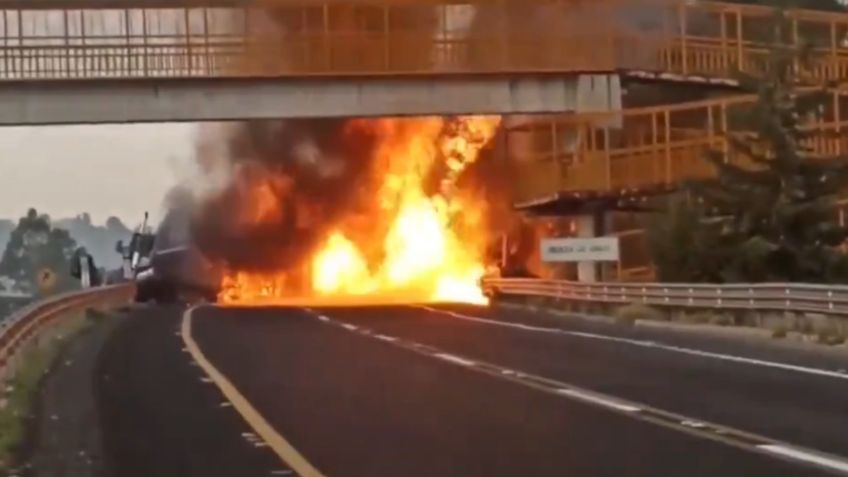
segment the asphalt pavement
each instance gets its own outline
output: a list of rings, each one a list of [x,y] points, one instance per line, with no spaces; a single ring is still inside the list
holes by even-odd
[[[101,352],[99,396],[110,475],[295,475],[278,456],[279,441],[255,437],[257,416],[304,459],[326,476],[559,476],[654,475],[792,476],[848,474],[848,433],[848,383],[839,357],[774,349],[757,344],[553,318],[512,310],[447,307],[395,307],[326,308],[322,309],[200,307],[191,312],[191,340],[219,376],[212,376],[187,349],[179,328],[183,309],[138,308]],[[218,381],[222,376],[245,402],[226,398]],[[245,419],[244,403],[249,403],[253,419]]]

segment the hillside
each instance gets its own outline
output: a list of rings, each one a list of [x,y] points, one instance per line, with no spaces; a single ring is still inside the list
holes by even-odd
[[[107,220],[105,225],[93,225],[88,214],[83,214],[74,218],[66,219],[59,219],[54,221],[55,226],[68,230],[71,236],[77,241],[78,245],[83,246],[93,255],[98,266],[112,269],[121,267],[121,257],[115,252],[115,245],[117,241],[122,240],[126,243],[130,239],[132,232],[121,220],[115,217],[111,217]]]

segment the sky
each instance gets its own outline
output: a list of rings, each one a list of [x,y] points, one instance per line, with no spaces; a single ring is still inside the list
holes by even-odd
[[[0,218],[18,218],[31,206],[56,218],[72,217],[88,211],[94,223],[103,223],[111,215],[119,216],[128,226],[136,226],[142,221],[144,211],[149,211],[154,222],[162,217],[164,196],[173,186],[189,177],[194,149],[196,125],[184,123],[159,124],[14,127],[0,129]]]

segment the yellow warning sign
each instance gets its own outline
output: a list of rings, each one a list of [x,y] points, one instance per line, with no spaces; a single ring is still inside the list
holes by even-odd
[[[50,268],[46,268],[39,271],[37,276],[37,280],[38,286],[41,292],[47,292],[51,291],[56,284],[56,274]]]

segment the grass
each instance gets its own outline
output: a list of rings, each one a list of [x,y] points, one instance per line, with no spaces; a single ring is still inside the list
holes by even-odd
[[[103,312],[88,311],[84,314],[78,313],[63,319],[44,333],[38,345],[30,347],[22,357],[22,361],[14,378],[7,383],[5,393],[6,405],[0,411],[0,470],[6,470],[15,465],[14,458],[24,439],[27,421],[31,416],[34,399],[42,379],[59,355],[64,343],[103,318]]]
[[[627,325],[632,325],[639,320],[663,321],[667,320],[665,316],[661,311],[649,306],[637,303],[633,303],[628,305],[623,306],[616,309],[614,315],[616,323]]]
[[[771,334],[772,338],[777,339],[781,339],[786,338],[788,334],[788,330],[786,326],[782,324],[780,324],[773,328]]]
[[[820,344],[829,346],[833,346],[840,345],[846,342],[846,337],[837,331],[835,330],[824,330],[816,333],[816,341]]]
[[[713,325],[720,326],[730,326],[734,325],[734,322],[731,316],[730,316],[725,313],[717,313],[713,314],[709,323]]]
[[[694,311],[696,312],[686,313],[683,320],[683,321],[690,324],[707,324],[711,323],[714,319],[714,313],[707,311]]]

